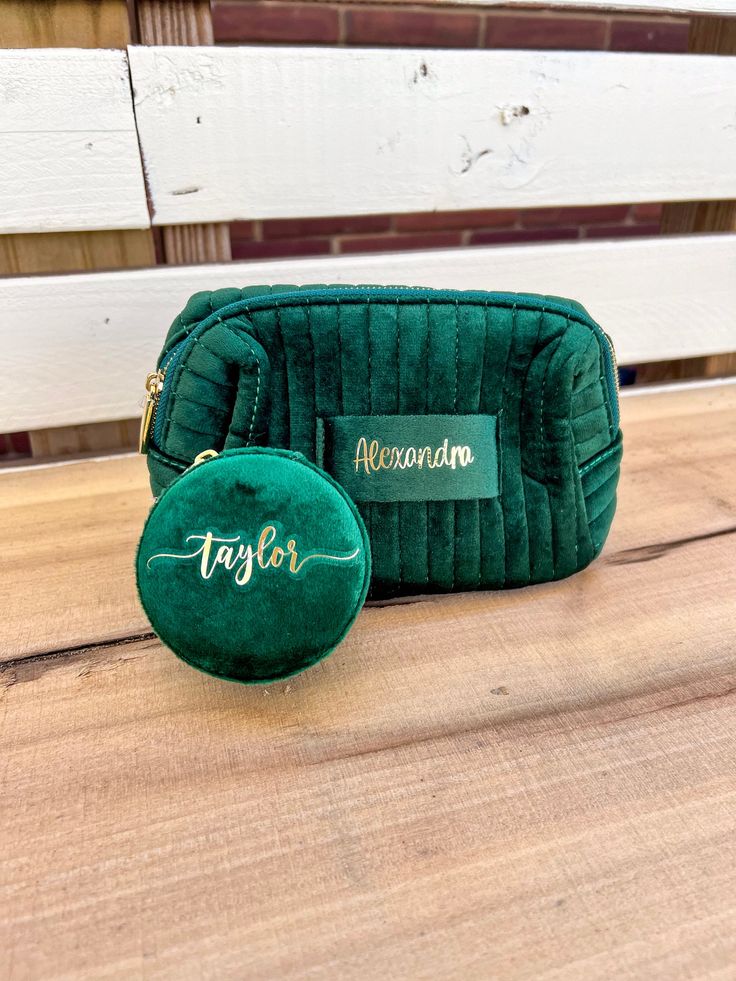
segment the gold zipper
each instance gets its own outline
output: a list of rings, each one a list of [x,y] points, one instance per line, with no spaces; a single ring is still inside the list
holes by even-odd
[[[141,420],[139,443],[139,452],[143,454],[147,453],[150,439],[154,426],[156,413],[164,379],[164,371],[158,370],[148,374],[145,382],[146,398]]]
[[[617,401],[620,401],[620,384],[618,367],[616,355],[612,340],[609,334],[603,331],[603,334],[607,342],[610,352],[612,361],[613,373],[616,391]]]

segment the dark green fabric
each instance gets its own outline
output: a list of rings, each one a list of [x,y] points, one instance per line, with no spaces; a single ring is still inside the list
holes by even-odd
[[[375,502],[473,500],[497,497],[499,488],[496,416],[476,415],[443,415],[341,416],[325,420],[317,418],[317,462],[333,475],[355,502]]]
[[[141,601],[158,636],[185,661],[212,675],[242,682],[269,682],[299,672],[327,655],[344,638],[365,600],[370,577],[370,551],[365,528],[355,506],[335,481],[299,455],[281,450],[254,448],[228,451],[191,469],[173,483],[154,506],[143,531],[136,562],[137,580]]]
[[[372,596],[518,586],[565,577],[587,565],[600,550],[613,517],[620,450],[618,416],[603,336],[579,304],[558,299],[424,291],[413,296],[400,288],[365,290],[349,297],[338,288],[278,286],[195,294],[169,331],[162,363],[182,340],[180,360],[166,372],[171,394],[157,423],[161,434],[148,458],[154,494],[202,449],[261,444],[291,448],[317,460],[318,420],[345,416],[484,415],[497,417],[500,491],[497,497],[469,500],[366,502],[358,505],[368,529],[373,558]]]

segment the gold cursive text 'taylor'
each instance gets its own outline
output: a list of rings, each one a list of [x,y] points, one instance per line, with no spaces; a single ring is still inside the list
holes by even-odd
[[[227,537],[216,536],[211,530],[201,534],[190,534],[184,543],[201,542],[196,549],[185,554],[175,553],[157,553],[147,560],[148,569],[154,561],[163,559],[184,560],[198,560],[199,573],[204,580],[210,580],[218,567],[232,573],[234,581],[239,587],[249,584],[255,570],[281,569],[293,577],[298,577],[308,562],[317,561],[333,563],[347,562],[356,558],[360,551],[358,547],[351,554],[338,554],[314,552],[300,555],[295,537],[288,538],[282,546],[275,543],[278,532],[274,525],[267,525],[262,530],[255,544],[244,541],[242,535]]]

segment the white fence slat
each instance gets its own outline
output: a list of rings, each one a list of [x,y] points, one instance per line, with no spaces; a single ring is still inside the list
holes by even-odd
[[[482,51],[262,47],[240,48],[130,48],[138,125],[157,225],[242,219],[664,200],[736,198],[736,57],[582,52]]]
[[[135,124],[126,53],[121,51],[64,49],[0,50],[0,233],[62,231],[114,228],[142,228],[150,225]]]
[[[490,289],[551,293],[579,298],[613,338],[622,364],[736,350],[736,235],[717,235],[440,251],[282,260],[0,280],[0,341],[4,361],[3,384],[0,388],[0,432],[127,418],[139,413],[145,375],[154,365],[168,326],[194,290],[268,283],[396,283],[467,289]]]

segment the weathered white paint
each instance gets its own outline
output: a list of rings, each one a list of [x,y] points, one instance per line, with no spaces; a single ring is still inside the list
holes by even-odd
[[[154,365],[167,328],[192,291],[264,283],[364,282],[542,292],[577,297],[612,335],[622,362],[630,363],[736,350],[736,235],[724,235],[492,248],[269,261],[192,267],[171,267],[123,272],[0,280],[0,346],[3,352],[3,383],[0,387],[0,432],[130,417],[139,411],[145,374]]]
[[[629,54],[602,52],[452,51],[385,49],[167,47],[130,49],[137,118],[157,224],[294,216],[736,197],[736,57]]]
[[[656,384],[638,385],[629,386],[621,390],[621,396],[626,398],[650,395],[658,395],[681,391],[691,391],[706,388],[721,388],[728,386],[736,385],[736,377],[719,377],[686,381]]]
[[[61,49],[19,50],[0,50],[0,233],[146,227],[150,225],[134,117],[126,53],[121,51]]]

